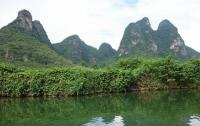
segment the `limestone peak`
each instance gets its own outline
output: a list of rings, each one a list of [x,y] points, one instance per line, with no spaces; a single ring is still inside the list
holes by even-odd
[[[27,10],[23,9],[24,10],[20,10],[18,13],[18,16],[16,20],[17,26],[19,26],[21,28],[25,29],[25,31],[32,31],[33,27],[32,22],[32,17],[31,13]]]
[[[18,13],[18,17],[16,18],[24,19],[22,18],[27,18],[32,21],[32,16],[30,12],[28,10],[24,9],[22,11],[21,9]]]

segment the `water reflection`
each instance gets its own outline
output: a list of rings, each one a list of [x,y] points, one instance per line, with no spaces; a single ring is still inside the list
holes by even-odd
[[[0,99],[0,126],[200,126],[200,99],[200,91],[179,91],[165,92],[145,92],[141,93],[119,94],[96,96],[81,97],[54,99],[44,99],[40,98],[36,99]]]
[[[125,126],[124,121],[122,116],[115,116],[113,120],[110,122],[106,122],[102,117],[98,117],[93,119],[88,123],[87,123],[82,126],[124,126],[124,124]]]
[[[192,116],[191,116],[189,120],[189,123],[186,123],[190,126],[200,126],[200,117],[196,115]]]

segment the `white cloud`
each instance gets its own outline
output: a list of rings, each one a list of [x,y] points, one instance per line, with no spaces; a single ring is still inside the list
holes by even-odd
[[[150,18],[153,28],[156,29],[160,21],[167,18],[178,27],[179,31],[183,38],[186,42],[186,44],[200,51],[200,46],[198,38],[198,31],[200,28],[200,10],[199,8],[200,4],[200,0],[154,0],[150,1],[150,0],[55,0],[14,0],[0,0],[0,12],[2,12],[0,15],[0,27],[5,25],[15,19],[17,11],[24,8],[30,10],[33,16],[33,19],[37,19],[41,21],[45,28],[52,42],[59,42],[68,36],[73,34],[77,34],[88,44],[97,47],[103,42],[109,42],[113,47],[117,49],[119,45],[121,39],[125,28],[130,22],[134,22],[146,16]]]

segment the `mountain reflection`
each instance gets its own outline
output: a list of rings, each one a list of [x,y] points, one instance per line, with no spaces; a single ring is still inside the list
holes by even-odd
[[[113,120],[110,122],[106,122],[102,117],[98,117],[94,118],[88,123],[87,123],[82,126],[124,126],[125,124],[124,125],[124,120],[122,116],[115,116]]]

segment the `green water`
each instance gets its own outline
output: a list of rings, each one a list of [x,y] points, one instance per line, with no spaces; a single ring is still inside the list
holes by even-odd
[[[200,126],[200,91],[177,91],[165,92],[161,92],[135,93],[108,95],[98,96],[93,96],[69,98],[55,98],[43,99],[39,98],[35,99],[26,98],[22,99],[16,99],[0,98],[0,126]]]

